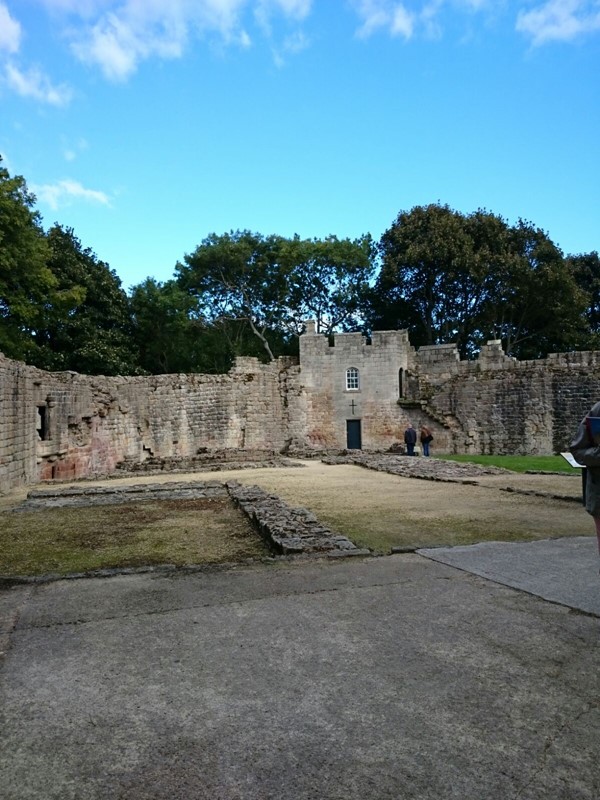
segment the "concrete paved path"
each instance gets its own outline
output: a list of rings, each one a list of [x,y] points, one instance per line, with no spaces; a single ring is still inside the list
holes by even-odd
[[[454,566],[484,577],[519,589],[553,602],[561,603],[572,608],[600,616],[600,583],[597,541],[595,536],[588,536],[517,543],[497,542],[487,542],[469,546],[445,547],[418,550],[420,554],[437,561]]]
[[[326,561],[192,574],[146,575],[61,582],[0,592],[0,618],[7,633],[16,621],[0,670],[0,796],[5,800],[282,800],[373,800],[413,798],[488,800],[596,800],[600,795],[600,620],[417,554],[332,563]],[[574,550],[567,547],[562,556],[563,569]]]

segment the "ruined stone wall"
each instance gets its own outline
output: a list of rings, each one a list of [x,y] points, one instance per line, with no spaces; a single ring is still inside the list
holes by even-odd
[[[45,479],[63,479],[112,473],[120,461],[139,463],[152,456],[165,459],[194,456],[203,449],[261,450],[278,451],[288,447],[343,449],[349,446],[347,424],[359,425],[363,449],[386,449],[400,439],[407,424],[426,424],[434,433],[433,452],[546,454],[566,449],[582,417],[600,397],[600,352],[558,354],[539,361],[518,362],[503,353],[499,342],[489,342],[475,361],[461,361],[452,345],[412,349],[406,331],[376,332],[370,341],[359,334],[338,334],[332,342],[310,327],[300,341],[300,367],[287,358],[265,365],[252,358],[240,358],[227,375],[171,375],[113,378],[85,376],[70,372],[48,373],[0,356],[0,491]],[[347,388],[347,369],[357,369],[358,387]]]
[[[444,421],[451,433],[451,449],[458,453],[523,454],[548,454],[567,450],[581,419],[600,397],[600,352],[577,352],[565,354],[553,354],[544,360],[519,362],[507,357],[498,350],[498,343],[492,343],[483,349],[479,361],[461,362],[451,374],[426,376],[420,385],[428,397],[427,408]]]
[[[0,490],[45,479],[62,479],[109,473],[125,458],[141,461],[152,455],[165,457],[194,455],[201,448],[238,448],[281,449],[288,438],[286,380],[281,378],[292,365],[288,358],[264,366],[252,358],[239,359],[227,375],[169,375],[138,377],[91,377],[68,372],[49,373],[0,357]]]
[[[305,396],[306,442],[311,447],[347,447],[346,424],[348,420],[360,420],[364,449],[384,449],[403,437],[403,430],[410,421],[417,429],[426,424],[434,434],[433,452],[516,454],[547,454],[566,450],[581,418],[600,397],[600,352],[580,352],[551,355],[543,360],[519,362],[503,353],[500,341],[492,341],[483,347],[476,361],[461,361],[454,344],[423,347],[416,352],[410,345],[406,331],[375,332],[371,342],[359,334],[339,334],[330,342],[310,328],[300,341],[300,383]],[[360,387],[355,392],[346,389],[346,370],[351,367],[359,369]]]
[[[37,445],[38,435],[36,429],[38,425],[37,410],[34,401],[34,389],[33,376],[38,372],[20,362],[11,361],[0,354],[0,489],[32,483],[36,479]]]

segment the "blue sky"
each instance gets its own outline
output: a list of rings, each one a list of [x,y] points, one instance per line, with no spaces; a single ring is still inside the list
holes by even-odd
[[[600,0],[201,0],[0,0],[0,151],[11,174],[22,174],[36,195],[46,229],[55,221],[73,228],[81,241],[118,272],[126,289],[149,276],[168,281],[177,262],[209,234],[245,228],[265,234],[354,237],[370,232],[377,240],[403,209],[439,201],[465,213],[484,207],[514,223],[521,216],[547,231],[566,254],[600,249]]]

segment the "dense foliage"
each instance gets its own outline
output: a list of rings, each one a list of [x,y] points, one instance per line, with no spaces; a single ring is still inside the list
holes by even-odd
[[[511,227],[500,217],[481,210],[469,215],[460,214],[446,206],[432,205],[400,213],[391,228],[384,233],[380,244],[381,269],[371,296],[368,325],[376,329],[409,328],[412,343],[416,346],[456,342],[463,357],[473,355],[488,339],[501,339],[506,353],[521,358],[538,358],[548,353],[588,347],[591,342],[591,328],[585,317],[592,295],[582,286],[584,272],[590,282],[594,264],[577,272],[572,259],[565,260],[561,252],[543,231],[522,220]]]
[[[91,374],[120,374],[227,371],[237,355],[252,355],[266,360],[297,352],[297,339],[307,319],[315,320],[318,333],[408,328],[413,345],[456,342],[463,357],[473,357],[487,339],[501,339],[506,352],[520,358],[540,358],[551,352],[599,347],[600,343],[600,260],[596,252],[565,257],[544,231],[521,219],[515,226],[485,209],[466,215],[438,203],[401,212],[377,245],[368,234],[357,239],[300,239],[242,231],[209,235],[175,267],[173,278],[163,284],[149,277],[126,294],[115,271],[80,243],[73,230],[56,224],[46,232],[23,177],[11,176],[0,160],[0,352],[52,371],[68,369]]]

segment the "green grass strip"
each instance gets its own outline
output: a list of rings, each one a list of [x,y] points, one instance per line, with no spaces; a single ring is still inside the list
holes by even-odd
[[[538,456],[489,455],[435,455],[440,459],[465,463],[473,463],[482,465],[499,467],[516,472],[538,471],[571,473],[575,471],[561,455]]]

